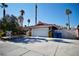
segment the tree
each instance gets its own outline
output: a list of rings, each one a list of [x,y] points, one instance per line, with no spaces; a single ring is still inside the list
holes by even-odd
[[[22,16],[23,15],[25,14],[25,11],[23,10],[20,11]]]
[[[0,28],[1,30],[1,26],[2,22],[0,18],[0,20]]]
[[[2,18],[1,27],[1,28],[4,32],[8,29],[7,24],[8,26],[8,23],[5,18]]]
[[[79,29],[79,25],[78,24],[77,29]]]
[[[70,30],[70,20],[69,15],[73,12],[69,9],[66,9],[66,14],[68,17],[68,24],[67,24],[69,27]]]
[[[23,20],[24,20],[23,16],[25,12],[24,10],[19,11],[21,12],[20,17],[19,15],[18,20],[19,26],[23,26]]]
[[[28,27],[30,23],[30,19],[28,19],[27,21],[28,23]]]
[[[6,10],[4,9],[8,7],[8,5],[4,3],[3,2],[0,6],[2,9],[3,7],[3,17],[5,17]]]
[[[16,16],[12,15],[11,15],[9,20],[12,20],[8,23],[9,25],[9,30],[10,30],[14,31],[12,32],[17,31],[17,28],[19,25],[17,21],[17,20]]]
[[[17,18],[14,16],[13,15],[11,16],[7,15],[9,16],[6,15],[5,17],[1,19],[0,23],[1,27],[0,25],[1,30],[5,31],[4,32],[8,31],[17,32],[18,30],[17,26],[18,27],[19,26],[17,21],[16,23]]]

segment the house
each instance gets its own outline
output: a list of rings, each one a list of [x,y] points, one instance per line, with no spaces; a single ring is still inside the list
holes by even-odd
[[[27,33],[26,31],[27,36],[40,37],[46,37],[59,38],[66,38],[66,39],[70,38],[74,39],[78,37],[78,34],[77,36],[78,32],[77,29],[70,28],[72,29],[70,30],[67,29],[67,28],[60,26],[59,26],[55,24],[50,24],[44,23],[40,21],[39,21],[37,25],[26,27]]]
[[[39,21],[37,25],[31,26],[29,28],[29,32],[26,32],[30,35],[28,36],[32,36],[37,37],[35,36],[42,37],[52,37],[53,35],[53,31],[58,29],[60,27],[54,24],[50,24],[44,23],[40,21]]]

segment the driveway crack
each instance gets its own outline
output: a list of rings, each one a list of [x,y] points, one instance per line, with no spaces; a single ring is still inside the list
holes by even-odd
[[[54,55],[55,57],[59,46],[60,45],[57,45]]]
[[[22,56],[32,50],[29,50],[24,53],[18,56]]]

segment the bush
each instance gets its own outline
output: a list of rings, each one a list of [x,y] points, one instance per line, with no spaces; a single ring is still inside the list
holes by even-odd
[[[4,33],[3,31],[0,31],[0,36],[1,38]]]

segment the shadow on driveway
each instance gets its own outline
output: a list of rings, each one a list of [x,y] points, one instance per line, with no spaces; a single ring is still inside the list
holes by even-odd
[[[46,39],[36,38],[25,38],[21,37],[23,38],[19,37],[21,38],[13,38],[10,40],[11,42],[22,43],[32,43],[45,41],[47,42],[47,40]]]
[[[74,42],[63,41],[65,40],[59,39],[55,39],[51,41],[62,43],[67,43],[72,44]]]

